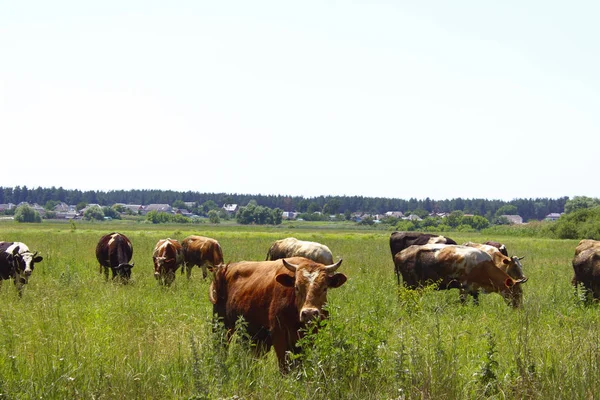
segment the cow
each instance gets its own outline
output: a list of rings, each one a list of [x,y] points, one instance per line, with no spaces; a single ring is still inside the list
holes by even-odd
[[[522,265],[519,261],[524,257],[517,257],[515,256],[509,257],[505,255],[506,249],[505,245],[496,246],[497,242],[491,242],[495,244],[493,245],[476,243],[472,242],[467,242],[462,245],[477,248],[489,254],[492,258],[496,267],[502,270],[515,280],[524,283],[529,279],[524,274]],[[513,301],[520,304],[522,300],[522,289],[521,285],[516,285],[513,289]],[[470,293],[473,297],[476,303],[478,299],[478,292]],[[504,251],[504,253],[500,248],[501,246]]]
[[[521,284],[522,280],[516,280],[497,267],[489,254],[477,248],[457,245],[435,244],[428,244],[424,245],[414,245],[396,254],[394,258],[396,269],[402,274],[405,286],[411,290],[429,284],[436,284],[439,290],[457,288],[461,290],[461,300],[465,300],[464,293],[473,293],[481,289],[487,292],[496,292],[500,294],[515,307],[519,307],[519,303],[513,300],[513,292],[515,285]]]
[[[437,243],[444,244],[451,244],[456,245],[457,243],[452,239],[443,236],[432,234],[408,231],[395,231],[390,236],[390,248],[393,261],[396,254],[412,245],[421,245]],[[396,267],[395,271],[398,284],[400,284],[400,272]]]
[[[341,264],[342,260],[330,265],[325,265],[303,257],[293,257],[272,261],[244,261],[216,267],[213,273],[214,278],[210,286],[209,297],[213,305],[213,315],[217,315],[222,321],[230,336],[239,317],[244,318],[248,335],[256,345],[258,353],[267,353],[273,345],[281,372],[287,372],[286,352],[298,353],[300,349],[296,345],[309,323],[322,318],[327,318],[328,314],[323,308],[327,300],[327,289],[340,287],[348,280],[344,274],[335,272]],[[316,328],[317,324],[309,324]]]
[[[35,264],[42,261],[43,257],[39,256],[37,252],[33,253],[30,251],[27,245],[21,242],[0,242],[0,286],[3,280],[12,279],[17,289],[19,295],[21,298],[23,286],[27,283],[33,271]]]
[[[574,272],[572,283],[576,290],[581,285],[585,292],[586,301],[591,297],[595,301],[600,299],[600,241],[585,239],[579,242],[576,248],[572,264]]]
[[[211,271],[215,266],[223,263],[223,255],[221,247],[217,240],[202,236],[192,235],[187,237],[183,240],[182,245],[184,256],[184,266],[181,273],[183,273],[186,268],[188,280],[191,276],[191,271],[194,265],[196,265],[202,269],[203,278],[207,278],[207,266],[208,264]]]
[[[271,245],[267,254],[266,261],[275,260],[297,256],[307,258],[319,263],[327,265],[333,264],[333,255],[329,248],[325,245],[315,242],[298,240],[298,239],[292,237],[287,238],[276,241]]]
[[[112,279],[118,278],[125,283],[130,279],[131,274],[131,270],[134,266],[133,262],[130,263],[133,253],[133,247],[130,241],[124,234],[113,232],[101,237],[96,247],[96,257],[100,265],[100,273],[104,270],[105,279],[108,280],[109,268],[112,270]]]
[[[497,248],[504,256],[509,257],[507,249],[505,245],[499,242],[493,241],[487,241],[483,243],[483,244],[492,246]]]
[[[182,245],[176,240],[168,238],[159,240],[156,245],[153,252],[154,276],[161,284],[169,285],[174,281],[176,271],[184,263],[184,257]]]

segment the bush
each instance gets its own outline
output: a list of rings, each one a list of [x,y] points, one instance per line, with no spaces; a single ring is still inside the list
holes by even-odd
[[[94,207],[89,207],[84,213],[84,219],[89,220],[104,220],[104,213],[100,207],[98,206],[92,206]]]
[[[40,214],[28,205],[24,204],[24,205],[18,207],[16,210],[14,215],[15,221],[22,223],[38,223],[42,222]]]

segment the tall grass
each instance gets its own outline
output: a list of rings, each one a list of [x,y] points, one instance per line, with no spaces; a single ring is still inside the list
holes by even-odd
[[[0,240],[21,240],[43,255],[20,299],[14,286],[6,281],[0,290],[0,394],[8,398],[180,399],[193,398],[353,399],[594,398],[600,391],[600,308],[579,303],[570,284],[572,273],[571,260],[577,241],[488,236],[484,234],[448,234],[458,242],[496,240],[506,243],[510,253],[527,257],[522,261],[529,280],[524,287],[524,306],[520,309],[509,308],[498,294],[482,295],[479,306],[460,304],[457,291],[409,291],[396,285],[388,242],[390,232],[378,231],[306,230],[191,226],[156,226],[141,224],[83,224],[72,227],[67,224],[18,225],[6,223],[0,225]],[[169,237],[181,240],[191,233],[213,237],[221,243],[226,261],[263,260],[272,241],[289,236],[326,243],[337,257],[345,259],[340,269],[350,278],[345,285],[328,293],[330,318],[316,336],[307,336],[300,364],[285,376],[280,373],[273,353],[258,358],[240,333],[225,347],[222,330],[213,329],[208,291],[209,280],[203,280],[197,268],[189,281],[179,273],[172,287],[159,287],[153,276],[151,252],[158,239]],[[99,272],[93,249],[101,235],[117,229],[130,237],[134,246],[133,282],[127,286],[105,281]]]

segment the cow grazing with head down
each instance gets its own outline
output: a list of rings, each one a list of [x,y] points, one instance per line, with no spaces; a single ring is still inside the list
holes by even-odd
[[[477,248],[489,254],[497,268],[499,268],[516,281],[524,284],[528,279],[524,274],[522,265],[520,261],[523,257],[507,257],[498,246],[471,242],[468,242],[463,244],[465,246]],[[520,305],[522,301],[522,289],[521,285],[515,285],[513,289],[513,295],[512,300],[516,306]],[[478,292],[470,293],[473,297],[476,303],[478,299]],[[506,247],[501,245],[501,246],[506,253]]]
[[[123,282],[127,282],[130,278],[134,263],[130,263],[133,253],[133,247],[129,239],[121,233],[114,232],[109,234],[102,236],[97,245],[96,250],[96,257],[100,265],[100,274],[104,268],[104,276],[108,281],[109,269],[111,269],[113,279],[119,277]]]
[[[453,239],[443,236],[432,234],[408,231],[395,231],[390,236],[390,248],[393,261],[396,254],[412,245],[439,244],[457,244]],[[395,271],[397,278],[398,284],[400,284],[400,272],[396,267]]]
[[[187,270],[187,274],[188,280],[191,276],[191,271],[194,265],[202,268],[203,278],[207,278],[207,264],[211,270],[215,266],[223,263],[223,255],[221,247],[217,240],[210,238],[196,235],[192,235],[185,238],[182,243],[184,258],[185,269]],[[182,275],[184,269],[182,267]]]
[[[281,371],[287,371],[286,352],[298,353],[300,349],[295,345],[303,335],[303,328],[316,319],[328,317],[323,307],[327,300],[327,289],[341,287],[347,280],[346,275],[335,272],[341,264],[342,260],[332,265],[325,265],[300,256],[287,259],[257,262],[244,261],[215,268],[213,281],[210,287],[209,297],[213,305],[213,311],[222,321],[230,333],[234,330],[236,322],[240,316],[245,320],[248,334],[256,344],[258,352],[267,352],[273,346],[276,353]]]
[[[419,246],[414,245],[396,254],[394,258],[396,269],[402,274],[405,286],[412,289],[431,284],[437,284],[439,289],[448,289],[457,288],[469,293],[476,292],[481,289],[487,292],[496,292],[500,294],[516,308],[519,304],[513,300],[514,286],[519,284],[523,281],[513,279],[495,265],[490,255],[479,249],[465,246],[436,244],[427,244]]]
[[[169,285],[174,281],[176,271],[184,261],[184,257],[182,245],[176,240],[168,238],[159,240],[156,245],[153,252],[154,274],[155,278],[162,284]]]
[[[293,237],[289,237],[274,242],[269,249],[266,260],[275,260],[292,257],[304,257],[319,263],[327,265],[333,264],[333,255],[329,248],[325,245],[315,242],[299,240]]]
[[[29,250],[28,246],[21,242],[0,242],[0,285],[3,280],[12,279],[18,291],[19,296],[21,296],[23,285],[26,284],[33,271],[35,264],[42,261],[43,257],[39,256],[37,252],[33,253]]]
[[[593,300],[600,300],[600,241],[585,239],[579,242],[576,248],[572,264],[574,272],[572,283],[576,289],[580,284],[586,292],[587,299],[590,294]]]

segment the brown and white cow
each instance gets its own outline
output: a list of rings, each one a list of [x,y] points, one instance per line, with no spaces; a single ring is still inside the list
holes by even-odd
[[[600,241],[585,239],[579,242],[575,250],[575,254],[572,263],[574,274],[572,279],[572,283],[576,289],[580,284],[586,292],[586,298],[590,295],[595,300],[600,300]]]
[[[184,263],[184,257],[182,245],[176,240],[168,238],[159,240],[156,245],[153,252],[154,276],[161,284],[169,285],[175,280],[175,272]]]
[[[509,257],[505,255],[499,247],[495,245],[483,244],[471,242],[469,242],[462,244],[465,246],[477,248],[489,254],[492,258],[496,267],[502,270],[514,280],[524,284],[528,279],[524,274],[522,265],[519,261],[524,257]],[[521,285],[515,285],[513,289],[513,302],[516,302],[515,306],[521,305],[522,299],[522,289]],[[476,303],[478,298],[478,293],[471,293]],[[506,247],[501,245],[501,246],[506,253]]]
[[[286,352],[298,353],[300,349],[295,345],[303,335],[303,329],[310,322],[319,318],[326,318],[327,314],[323,307],[327,301],[327,289],[341,287],[348,278],[343,274],[335,272],[341,264],[342,260],[332,265],[325,265],[303,257],[294,257],[273,261],[244,261],[215,268],[213,281],[210,287],[209,297],[213,305],[213,313],[221,319],[228,330],[232,332],[239,317],[243,317],[247,325],[247,333],[256,344],[258,352],[268,352],[272,345],[275,349],[281,371],[287,371]]]
[[[504,256],[509,257],[507,249],[505,245],[499,242],[493,241],[487,241],[482,244],[484,244],[489,245],[497,248]]]
[[[313,260],[313,261],[327,265],[333,264],[333,255],[329,248],[325,245],[315,242],[299,240],[292,237],[287,238],[276,241],[272,244],[267,254],[266,260],[275,260],[292,257],[304,257]]]
[[[192,235],[185,238],[182,243],[185,268],[182,267],[182,275],[186,268],[188,280],[191,276],[191,271],[194,265],[202,268],[203,278],[207,278],[207,264],[210,270],[215,266],[223,263],[223,255],[221,247],[217,240],[202,236]]]
[[[112,233],[102,236],[96,247],[96,257],[100,265],[100,274],[104,268],[104,276],[108,281],[109,267],[112,271],[112,278],[114,279],[118,276],[123,282],[127,282],[130,278],[134,263],[130,263],[133,253],[133,247],[130,241],[125,235],[113,231]]]
[[[453,239],[443,236],[432,234],[408,231],[395,231],[390,236],[390,248],[393,260],[397,253],[413,245],[421,245],[438,243],[441,244],[457,244]],[[398,284],[400,284],[400,272],[396,267],[395,271],[397,278]]]
[[[487,292],[496,292],[500,294],[515,307],[519,305],[513,300],[514,286],[520,284],[521,280],[515,280],[495,265],[490,255],[479,249],[465,246],[438,244],[427,244],[422,246],[414,245],[396,254],[394,258],[396,269],[402,274],[405,286],[412,289],[431,284],[437,284],[439,289],[446,289],[457,288],[469,293],[476,292],[481,289]]]
[[[19,296],[21,296],[23,285],[27,283],[33,271],[35,264],[42,261],[43,257],[39,256],[37,252],[33,253],[29,250],[28,246],[21,242],[0,242],[0,285],[3,280],[12,279],[18,291]]]

